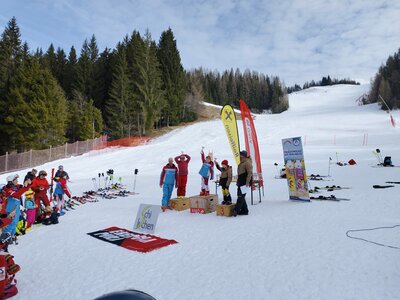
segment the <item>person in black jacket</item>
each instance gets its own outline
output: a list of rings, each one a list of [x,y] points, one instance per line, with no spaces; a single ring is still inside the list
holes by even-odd
[[[246,151],[240,151],[240,162],[238,166],[237,193],[238,199],[237,197],[237,202],[235,208],[233,212],[233,216],[242,215],[248,215],[249,212],[245,198],[247,191],[251,189],[252,179],[252,170],[253,168],[251,159],[248,155]]]
[[[61,176],[63,172],[66,174],[66,178],[68,182],[69,178],[69,176],[67,172],[63,170],[65,169],[63,167],[61,164],[58,168],[58,169],[54,177],[54,179],[64,177],[62,176]]]

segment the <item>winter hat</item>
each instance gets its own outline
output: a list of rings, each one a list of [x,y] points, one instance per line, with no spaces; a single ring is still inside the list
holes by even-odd
[[[29,190],[25,192],[26,199],[27,198],[32,198],[34,194],[35,193],[31,190]]]
[[[248,157],[247,151],[244,150],[240,152],[240,156],[247,157]]]
[[[47,176],[47,172],[43,170],[42,169],[39,173],[39,176],[44,175],[42,176]]]
[[[224,165],[229,166],[228,163],[228,161],[227,160],[223,160],[221,163],[221,165]]]

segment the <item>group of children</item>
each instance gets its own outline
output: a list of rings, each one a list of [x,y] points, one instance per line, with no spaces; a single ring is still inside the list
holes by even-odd
[[[185,197],[188,171],[188,165],[190,161],[190,156],[183,153],[177,157],[168,159],[168,163],[163,167],[160,178],[160,185],[163,189],[162,205],[161,207],[163,211],[170,209],[169,202],[174,186],[177,188],[177,197],[180,198]],[[201,155],[202,165],[199,171],[201,178],[201,187],[200,196],[207,196],[210,194],[209,183],[214,177],[214,164],[221,173],[219,181],[219,185],[222,187],[223,199],[222,205],[228,205],[232,203],[231,196],[229,192],[229,186],[232,181],[232,167],[229,165],[227,160],[223,160],[220,165],[216,160],[212,161],[211,154],[205,156],[203,147],[200,153]],[[174,159],[177,164],[177,167],[174,163]]]
[[[47,195],[48,191],[51,187],[47,179],[47,173],[42,170],[37,174],[37,169],[28,172],[22,185],[18,183],[19,178],[18,174],[8,176],[6,185],[1,188],[0,209],[0,299],[6,299],[11,297],[18,293],[14,276],[20,269],[19,265],[15,264],[12,257],[8,252],[8,245],[13,243],[17,244],[16,237],[25,233],[30,230],[35,222],[47,225],[58,223],[58,216],[63,214],[64,198],[64,194],[71,198],[71,196],[66,183],[69,175],[63,170],[63,166],[59,166],[58,170],[54,177],[55,187],[53,196],[55,201],[51,201]]]

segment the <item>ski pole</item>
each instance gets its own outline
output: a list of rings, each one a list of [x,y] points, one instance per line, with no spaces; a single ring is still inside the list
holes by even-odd
[[[278,178],[279,176],[280,178],[280,173],[278,169],[278,163],[274,163],[274,164],[276,168]]]
[[[97,191],[96,180],[96,178],[92,178],[92,180],[94,187],[95,191]]]
[[[135,174],[134,178],[133,193],[135,194],[136,181],[136,177],[138,173],[138,169],[135,169],[134,172],[134,176]]]
[[[338,152],[336,152],[337,164],[339,163],[338,158]]]
[[[376,149],[376,151],[378,154],[378,159],[380,164],[384,163],[383,162],[382,157],[380,150],[381,149]]]
[[[98,183],[99,189],[98,189],[99,191],[101,187],[100,182],[101,173],[98,173],[98,178],[99,176]]]
[[[330,167],[332,158],[330,157],[329,156],[329,160],[328,173],[328,177],[330,177]]]

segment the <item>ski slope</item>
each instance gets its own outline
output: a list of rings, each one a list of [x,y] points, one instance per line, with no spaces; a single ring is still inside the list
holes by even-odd
[[[49,163],[36,168],[48,170],[62,164],[71,177],[70,189],[74,195],[81,195],[83,191],[93,189],[92,178],[112,168],[116,177],[122,176],[129,189],[133,190],[134,168],[139,169],[135,189],[139,195],[85,204],[61,217],[59,225],[38,227],[19,239],[19,245],[9,247],[22,270],[17,274],[19,293],[14,299],[92,299],[109,292],[127,289],[143,290],[158,299],[294,299],[298,300],[325,299],[379,299],[392,300],[400,298],[400,250],[380,246],[346,237],[346,230],[400,225],[400,185],[393,188],[378,190],[372,188],[372,184],[383,184],[387,181],[400,181],[400,168],[373,168],[377,161],[372,152],[379,147],[384,155],[392,156],[393,164],[400,165],[400,131],[390,125],[389,117],[375,105],[358,106],[355,100],[369,89],[368,85],[355,86],[342,85],[329,87],[317,87],[289,95],[290,110],[278,115],[257,115],[255,121],[265,179],[265,193],[261,204],[249,206],[250,215],[230,218],[171,211],[160,214],[155,234],[164,238],[175,239],[179,243],[145,254],[131,251],[90,237],[86,233],[112,226],[132,229],[139,203],[160,204],[162,192],[158,184],[162,166],[166,164],[168,157],[174,157],[184,151],[192,157],[189,167],[187,195],[196,195],[200,189],[200,148],[212,151],[219,161],[227,159],[232,165],[234,161],[220,120],[199,123],[179,129],[154,140],[150,144],[134,148],[110,149]],[[273,179],[277,172],[273,163],[283,163],[281,138],[303,136],[307,174],[327,174],[329,158],[345,162],[353,157],[358,165],[341,167],[331,164],[332,181],[322,182],[311,181],[311,186],[338,185],[352,188],[333,192],[338,197],[350,198],[352,201],[316,201],[305,203],[288,201],[288,192],[285,180]],[[400,247],[400,227],[352,234],[380,243]],[[238,132],[244,144],[241,121]],[[364,134],[368,134],[368,145],[363,145]],[[230,191],[235,196],[235,186],[231,184]],[[7,174],[2,174],[0,182],[4,182]],[[395,112],[394,116],[398,121],[400,112]],[[22,177],[27,169],[17,173]],[[216,187],[211,183],[211,192]]]

